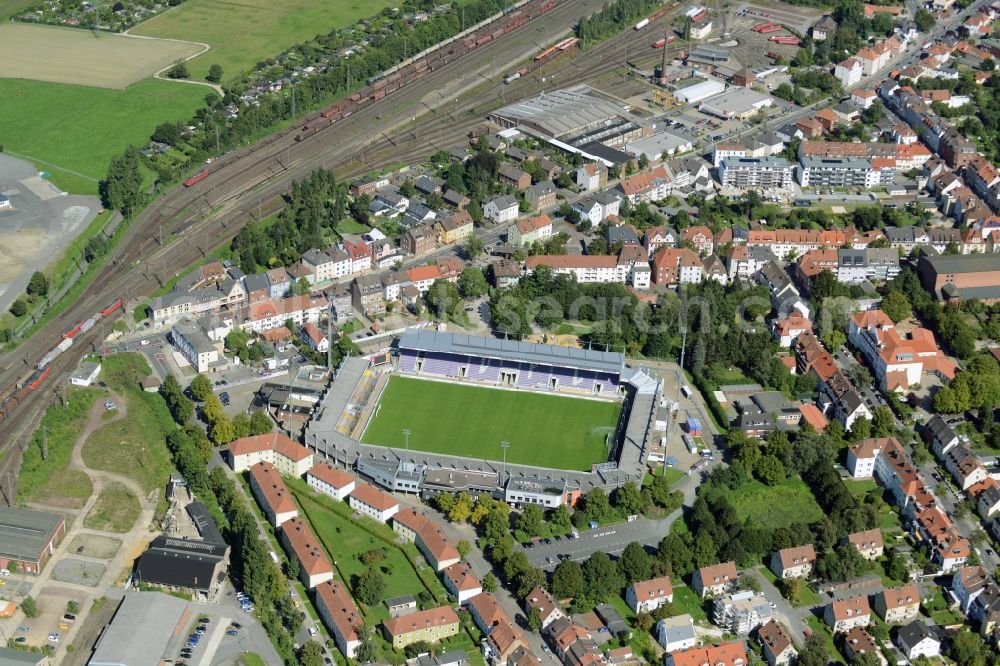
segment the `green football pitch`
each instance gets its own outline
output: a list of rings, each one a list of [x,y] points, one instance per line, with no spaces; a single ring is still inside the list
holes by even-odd
[[[592,464],[607,461],[606,437],[617,425],[622,403],[457,384],[393,376],[385,388],[374,415],[362,436],[363,443],[404,448],[404,429],[410,429],[409,448],[416,450],[481,459],[502,460],[501,441],[508,441],[507,462],[566,470],[589,470]]]

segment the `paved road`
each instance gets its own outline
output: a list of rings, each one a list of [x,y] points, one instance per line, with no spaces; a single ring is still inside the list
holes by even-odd
[[[792,640],[800,646],[809,630],[804,618],[811,614],[811,609],[807,608],[799,609],[794,608],[781,594],[777,588],[762,571],[762,567],[755,567],[748,570],[760,583],[761,591],[774,606],[773,610],[778,620],[783,622],[790,631]]]

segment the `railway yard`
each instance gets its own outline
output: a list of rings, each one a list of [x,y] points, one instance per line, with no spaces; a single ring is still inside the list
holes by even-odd
[[[488,40],[461,56],[424,72],[407,85],[381,96],[378,80],[361,92],[367,101],[347,113],[339,105],[340,118],[331,123],[319,110],[281,132],[217,159],[192,187],[178,186],[155,201],[133,220],[104,266],[75,301],[52,323],[0,359],[0,401],[8,400],[0,414],[9,435],[0,466],[0,490],[8,503],[15,495],[20,453],[40,418],[84,353],[95,350],[110,331],[111,320],[100,321],[74,338],[74,345],[47,364],[52,376],[28,393],[22,389],[41,358],[62,341],[64,333],[108,306],[116,298],[125,298],[126,310],[148,298],[170,278],[233,236],[245,222],[273,214],[283,206],[282,196],[293,182],[318,168],[332,169],[342,180],[394,164],[419,162],[432,152],[464,143],[490,110],[568,82],[593,82],[597,87],[634,89],[629,66],[652,68],[661,58],[660,51],[649,48],[658,30],[626,31],[585,52],[569,48],[507,85],[505,76],[569,33],[578,18],[596,11],[603,4],[595,0],[563,0],[512,32]],[[681,47],[669,43],[668,53],[677,53]],[[497,29],[487,26],[479,32],[490,35]],[[532,2],[525,6],[527,12],[543,3]]]

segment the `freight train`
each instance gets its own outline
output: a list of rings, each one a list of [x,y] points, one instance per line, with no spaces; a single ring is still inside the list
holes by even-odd
[[[458,35],[397,65],[370,79],[366,87],[326,109],[316,117],[305,120],[294,139],[300,141],[382,98],[460,58],[472,51],[504,35],[549,12],[560,0],[530,0],[513,11],[499,14],[481,23],[479,27]]]
[[[124,307],[124,299],[119,298],[100,311],[77,324],[66,332],[60,342],[40,359],[33,370],[22,377],[0,397],[0,421],[4,420],[29,394],[41,387],[52,372],[51,362],[72,346],[75,337],[89,330],[101,319],[109,316]]]

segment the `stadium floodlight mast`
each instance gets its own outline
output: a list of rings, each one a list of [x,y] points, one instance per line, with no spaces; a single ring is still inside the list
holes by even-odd
[[[412,429],[406,428],[401,431],[404,436],[404,440],[405,448],[408,454],[409,449],[408,445],[409,437],[412,433]]]
[[[510,446],[510,442],[505,440],[500,442],[500,446],[503,450],[503,468],[501,480],[501,484],[503,483],[503,479],[507,476],[506,467],[506,458],[507,450]]]

